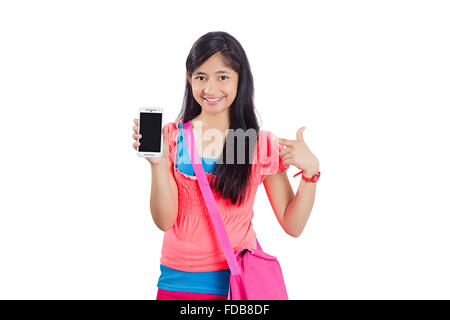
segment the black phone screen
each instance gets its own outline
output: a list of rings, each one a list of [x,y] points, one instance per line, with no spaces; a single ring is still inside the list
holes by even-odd
[[[140,152],[160,152],[161,150],[162,119],[162,113],[146,113],[142,112],[140,115],[140,128],[139,133],[143,136],[139,140],[140,144],[138,150]]]

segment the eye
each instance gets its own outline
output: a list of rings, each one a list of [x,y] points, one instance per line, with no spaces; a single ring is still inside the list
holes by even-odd
[[[228,76],[220,76],[221,79],[223,77],[228,78]]]
[[[203,76],[199,76],[194,79],[205,78]]]

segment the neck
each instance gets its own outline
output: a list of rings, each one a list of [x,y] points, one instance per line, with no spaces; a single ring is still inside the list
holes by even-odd
[[[193,119],[192,120],[193,127],[199,127],[194,123],[197,121],[201,121],[202,125],[202,128],[205,129],[215,128],[220,130],[224,130],[229,129],[230,124],[229,117],[229,111],[228,109],[218,114],[209,114],[202,111],[198,116]]]

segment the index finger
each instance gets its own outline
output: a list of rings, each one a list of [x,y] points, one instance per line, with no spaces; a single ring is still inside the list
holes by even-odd
[[[136,118],[134,118],[134,122],[137,126],[138,124],[138,119]]]

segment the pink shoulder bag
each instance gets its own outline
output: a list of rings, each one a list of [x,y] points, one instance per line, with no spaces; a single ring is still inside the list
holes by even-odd
[[[185,139],[193,168],[215,229],[225,255],[230,271],[230,279],[228,296],[228,300],[288,300],[287,293],[281,268],[277,258],[262,251],[262,250],[257,240],[257,249],[244,248],[235,254],[230,242],[207,179],[193,139],[192,126],[191,120],[183,124],[184,131],[189,134],[189,138]]]

